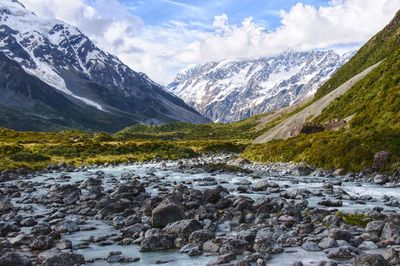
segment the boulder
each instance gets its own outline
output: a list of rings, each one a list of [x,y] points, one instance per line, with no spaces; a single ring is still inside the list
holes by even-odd
[[[363,241],[358,247],[359,249],[364,250],[373,250],[378,248],[378,246],[372,241]]]
[[[313,169],[306,165],[297,165],[291,170],[291,174],[295,176],[306,176],[310,175],[313,171]]]
[[[58,249],[53,248],[53,249],[48,250],[41,253],[37,256],[37,260],[38,264],[40,264],[44,266],[72,266],[81,265],[85,264],[85,260],[83,256],[79,254],[76,254],[68,252],[63,252]]]
[[[19,253],[13,252],[7,252],[0,257],[0,266],[31,266],[32,264],[28,257]]]
[[[157,234],[152,234],[145,237],[145,239],[141,242],[140,251],[142,252],[153,251],[157,251],[170,249],[175,247],[174,244],[174,239],[172,236],[161,233],[155,233]]]
[[[321,249],[317,243],[307,240],[307,241],[303,243],[302,248],[307,251],[321,251]]]
[[[323,239],[318,243],[320,244],[318,244],[321,249],[325,249],[334,248],[338,246],[337,243],[337,241],[333,238],[328,237]]]
[[[385,224],[383,221],[372,221],[367,224],[365,231],[370,234],[377,235],[375,236],[380,236],[382,232],[383,228]]]
[[[214,238],[214,233],[209,230],[205,229],[201,229],[203,230],[194,231],[194,232],[190,234],[189,238],[189,242],[191,243],[202,244],[208,240],[210,240]]]
[[[336,240],[344,240],[348,242],[350,242],[353,237],[352,235],[349,231],[338,229],[333,229],[332,231],[331,229],[331,234],[330,236]]]
[[[220,265],[229,263],[235,260],[236,260],[236,255],[233,253],[228,253],[219,256],[213,260],[208,263],[207,262],[207,266],[209,266]]]
[[[202,224],[198,221],[193,219],[186,219],[188,220],[183,220],[168,224],[168,225],[162,230],[167,233],[175,236],[188,237],[195,231],[197,231],[203,229],[203,228]]]
[[[311,134],[324,131],[325,130],[324,126],[320,125],[320,124],[308,122],[303,122],[305,123],[302,123],[293,128],[291,132],[290,133],[291,137],[294,137],[299,135],[300,134]]]
[[[34,241],[29,244],[29,247],[34,250],[46,250],[50,249],[54,247],[55,243],[52,237],[48,236],[38,236]]]
[[[79,200],[81,195],[81,191],[77,185],[67,184],[56,188],[55,189],[52,193],[52,197],[65,204],[70,205],[75,203]]]
[[[386,183],[390,180],[387,177],[387,176],[381,174],[377,174],[376,176],[375,174],[374,180],[373,178],[374,183],[381,185],[387,184]]]
[[[388,265],[385,259],[382,255],[376,254],[363,254],[363,255],[356,257],[353,264],[355,266],[388,266]]]
[[[396,249],[392,248],[386,249],[383,255],[385,259],[388,263],[391,266],[395,266],[400,265],[400,251]]]
[[[57,224],[54,228],[54,230],[63,233],[71,233],[75,232],[80,231],[80,227],[79,226],[75,221],[69,220],[65,220]]]
[[[256,191],[263,191],[269,188],[279,188],[279,185],[277,183],[268,181],[269,180],[260,180],[256,182],[254,186]]]
[[[173,202],[169,201],[162,201],[154,210],[153,208],[151,220],[152,220],[152,226],[158,228],[162,228],[171,223],[182,220],[185,218],[184,211],[182,207]]]
[[[341,200],[333,200],[329,199],[327,200],[320,200],[322,201],[318,202],[318,205],[320,205],[328,207],[341,207],[343,204]]]
[[[343,247],[334,248],[330,249],[327,255],[328,258],[331,259],[350,259],[354,257],[355,255],[355,248],[348,246],[341,246]]]
[[[10,200],[5,198],[0,198],[0,213],[5,213],[11,211],[14,207]]]
[[[386,222],[382,230],[381,237],[385,240],[393,239],[394,238],[400,236],[400,225],[390,222],[387,223]]]

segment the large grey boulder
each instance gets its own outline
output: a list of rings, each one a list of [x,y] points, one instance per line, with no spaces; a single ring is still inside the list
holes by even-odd
[[[170,223],[171,223],[182,220],[185,218],[184,211],[182,207],[175,203],[168,200],[161,202],[154,210],[153,208],[151,220],[152,222],[152,226],[158,228],[163,228]]]

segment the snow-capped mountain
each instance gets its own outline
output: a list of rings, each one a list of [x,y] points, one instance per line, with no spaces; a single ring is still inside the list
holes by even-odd
[[[262,58],[251,60],[227,60],[220,62],[212,62],[201,65],[191,66],[177,74],[175,81],[168,85],[167,89],[178,96],[205,116],[217,122],[229,122],[241,120],[254,115],[271,111],[293,104],[313,95],[322,84],[341,66],[350,59],[354,52],[346,54],[342,56],[333,51],[320,51],[300,52],[288,51],[278,56]]]
[[[49,125],[51,129],[67,127],[114,131],[138,122],[151,123],[161,123],[171,121],[181,121],[203,123],[208,121],[180,99],[166,91],[162,87],[151,80],[144,74],[133,71],[116,57],[100,49],[86,36],[76,28],[60,20],[38,17],[16,0],[0,0],[0,125],[18,129],[40,129]],[[38,124],[25,122],[38,120]]]

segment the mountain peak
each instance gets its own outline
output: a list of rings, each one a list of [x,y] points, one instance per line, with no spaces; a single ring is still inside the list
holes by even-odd
[[[180,121],[200,123],[208,121],[178,98],[165,91],[162,87],[150,79],[143,73],[137,73],[124,64],[116,57],[100,49],[84,34],[76,27],[57,19],[39,17],[16,1],[7,0],[0,3],[0,55],[6,56],[2,63],[6,64],[17,63],[24,73],[32,78],[41,82],[41,89],[50,87],[57,93],[57,97],[63,97],[81,109],[96,109],[91,112],[99,112],[99,116],[118,116],[121,121],[126,117],[125,121],[113,128],[117,129],[139,122],[161,123],[171,121]],[[32,95],[31,91],[40,89],[26,87],[28,97]],[[21,97],[19,90],[13,96],[15,101]],[[7,93],[6,89],[8,85],[0,88],[0,93]],[[0,102],[0,110],[1,104],[12,105],[18,105],[10,100],[10,104]],[[29,112],[35,107],[30,103]],[[44,104],[47,106],[50,99],[46,99]],[[85,120],[92,120],[91,116]],[[3,80],[6,85],[8,80]],[[71,123],[62,121],[66,124]]]
[[[241,120],[253,115],[267,112],[293,104],[313,95],[317,90],[340,66],[346,62],[353,53],[341,56],[332,50],[322,51],[297,52],[292,50],[288,50],[280,55],[247,60],[232,59],[219,62],[212,62],[201,65],[196,65],[186,69],[178,74],[174,82],[168,85],[167,89],[183,99],[207,117],[218,122],[229,122]]]

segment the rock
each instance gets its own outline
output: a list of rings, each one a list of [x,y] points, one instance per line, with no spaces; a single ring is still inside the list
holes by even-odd
[[[395,238],[400,236],[400,225],[392,223],[393,222],[388,222],[387,224],[386,222],[382,230],[381,237],[386,240]]]
[[[31,232],[32,234],[37,236],[40,235],[47,235],[51,233],[52,231],[50,225],[47,223],[39,223],[32,228]]]
[[[224,241],[219,250],[219,253],[222,254],[232,253],[239,254],[244,254],[242,253],[250,249],[250,245],[247,241],[243,240],[235,239],[229,239],[225,241]]]
[[[189,237],[189,242],[191,243],[202,244],[205,242],[214,238],[214,233],[209,230],[205,229],[201,229],[203,230],[194,231]]]
[[[380,236],[382,232],[383,228],[385,224],[383,221],[372,221],[367,224],[365,231],[370,234],[377,235],[375,236]]]
[[[334,176],[344,176],[346,173],[347,172],[343,169],[336,169],[333,173]]]
[[[336,240],[344,240],[348,242],[350,242],[350,241],[352,238],[353,237],[351,233],[345,230],[336,229],[332,229],[334,230],[331,230],[331,234],[330,236]]]
[[[354,257],[355,255],[355,251],[356,251],[353,247],[347,246],[341,246],[343,247],[334,248],[330,249],[327,255],[328,258],[331,259],[350,259]]]
[[[325,249],[334,248],[338,246],[336,240],[333,238],[328,237],[323,239],[318,243],[320,244],[318,244],[321,249]]]
[[[338,266],[338,263],[334,261],[321,261],[319,264],[319,266]]]
[[[256,262],[256,265],[259,266],[267,266],[266,261],[264,259],[258,258]]]
[[[363,255],[356,257],[353,264],[355,266],[388,266],[387,262],[386,261],[382,255],[374,254],[363,254]]]
[[[67,184],[56,188],[52,194],[54,195],[52,196],[58,199],[62,201],[61,202],[65,204],[70,205],[75,203],[80,199],[81,191],[77,185]]]
[[[297,261],[293,263],[293,266],[304,266],[303,262],[301,261]]]
[[[80,227],[79,226],[75,221],[69,220],[65,220],[57,224],[54,228],[54,230],[63,233],[71,233],[75,232],[80,231]]]
[[[290,136],[293,137],[297,136],[300,134],[311,134],[324,131],[325,130],[324,126],[321,125],[316,123],[309,122],[306,122],[302,123],[293,128],[291,132],[290,131]]]
[[[32,218],[29,217],[24,219],[18,224],[22,227],[31,227],[36,225],[38,223]]]
[[[236,255],[233,253],[227,253],[229,254],[224,254],[219,256],[213,260],[208,263],[207,262],[207,266],[211,266],[224,264],[229,263],[235,260],[236,260]]]
[[[151,235],[147,237],[141,242],[140,250],[141,252],[154,251],[165,250],[169,249],[174,248],[174,238],[168,235],[167,235],[161,233],[157,234]]]
[[[187,219],[189,220],[183,220],[168,224],[163,230],[165,232],[172,235],[179,236],[188,237],[195,231],[197,231],[203,229],[203,227],[199,221],[191,219]]]
[[[291,170],[291,174],[295,176],[307,176],[311,174],[313,170],[313,169],[308,166],[304,165],[297,165]]]
[[[181,206],[169,201],[162,201],[152,212],[152,219],[151,217],[153,227],[162,228],[171,223],[185,219],[184,218],[184,212]]]
[[[38,236],[34,241],[30,243],[29,247],[34,250],[46,250],[50,249],[54,247],[55,243],[52,237],[48,236]]]
[[[203,251],[213,253],[217,253],[219,250],[222,244],[222,241],[217,239],[212,239],[214,240],[209,240],[204,242],[202,246]]]
[[[379,170],[383,169],[385,167],[388,162],[390,155],[390,153],[386,151],[378,151],[374,156],[373,168]]]
[[[147,226],[141,223],[137,223],[137,224],[132,225],[122,229],[122,235],[126,237],[132,237],[132,235],[136,233],[140,233],[145,231],[149,228]]]
[[[327,200],[320,200],[322,201],[318,202],[318,205],[320,205],[328,207],[341,207],[343,204],[341,200],[333,200],[329,199]]]
[[[281,246],[274,240],[273,236],[273,232],[269,231],[271,230],[267,228],[266,229],[262,229],[258,231],[255,239],[253,247],[254,251],[259,252],[263,252],[268,253],[275,254],[283,252],[283,250]]]
[[[19,232],[20,230],[19,226],[11,222],[0,222],[0,236],[6,237],[9,233]]]
[[[107,262],[112,264],[113,263],[132,263],[140,261],[140,258],[136,257],[127,257],[121,254],[123,253],[120,252],[110,252],[107,258]]]
[[[317,243],[307,240],[304,244],[303,242],[302,248],[305,250],[310,251],[321,251],[321,249]]]
[[[56,248],[57,248],[61,250],[72,249],[72,243],[71,241],[66,239],[62,239],[62,240],[57,241],[56,246],[55,244]]]
[[[143,222],[142,221],[141,217],[138,215],[132,215],[128,217],[127,217],[125,221],[125,226],[128,226],[136,224]]]
[[[218,186],[213,189],[208,189],[204,190],[203,195],[203,201],[205,204],[210,203],[215,204],[222,198],[221,196],[221,192],[227,192],[222,186]]]
[[[50,249],[39,254],[37,258],[38,265],[39,264],[40,264],[44,266],[72,266],[81,265],[85,264],[85,260],[83,256],[79,254],[75,254],[68,252],[61,252],[60,250],[56,249]]]
[[[378,247],[374,242],[370,241],[363,241],[358,247],[359,249],[364,250],[370,250],[377,249]]]
[[[374,183],[381,185],[383,185],[389,181],[389,178],[388,180],[387,176],[381,174],[377,174],[376,176],[375,174],[374,181],[373,179]]]
[[[13,252],[7,252],[0,257],[0,266],[31,266],[32,264],[28,257],[19,253]]]
[[[271,182],[267,180],[259,180],[261,181],[257,181],[254,186],[256,191],[263,191],[269,188],[279,188],[279,185],[277,183]]]
[[[328,215],[324,217],[323,222],[324,224],[332,226],[334,225],[336,226],[340,226],[343,222],[342,218],[338,217],[340,216],[334,215]]]
[[[3,213],[5,213],[11,211],[14,207],[10,200],[5,198],[0,198],[0,214]]]
[[[388,263],[391,266],[396,266],[400,265],[400,254],[399,250],[392,248],[386,249],[383,255],[385,259]]]

